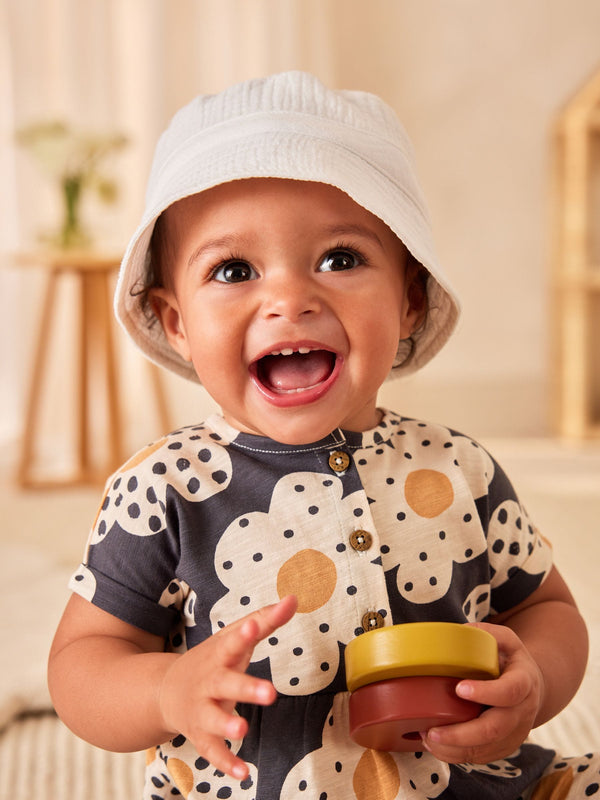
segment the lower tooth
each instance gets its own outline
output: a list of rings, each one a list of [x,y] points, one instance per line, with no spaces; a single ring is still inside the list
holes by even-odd
[[[305,387],[300,387],[292,389],[280,389],[279,392],[284,394],[299,393],[312,389],[319,385],[318,383],[311,386]]]

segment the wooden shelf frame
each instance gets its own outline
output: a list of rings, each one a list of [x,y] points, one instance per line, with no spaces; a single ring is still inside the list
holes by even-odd
[[[555,134],[555,264],[553,280],[554,338],[553,344],[554,384],[556,388],[556,429],[559,434],[569,438],[584,439],[600,436],[600,383],[597,377],[600,371],[600,341],[594,341],[600,330],[600,253],[594,251],[600,241],[600,198],[592,188],[600,182],[600,71],[579,90],[559,115]]]

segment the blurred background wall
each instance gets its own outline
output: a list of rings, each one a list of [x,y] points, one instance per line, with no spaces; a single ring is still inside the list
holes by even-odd
[[[14,130],[34,121],[59,118],[97,131],[120,130],[131,142],[115,163],[121,189],[117,205],[87,208],[101,248],[123,248],[141,213],[146,175],[156,139],[176,109],[199,92],[216,92],[234,81],[291,68],[309,69],[331,86],[375,91],[395,108],[413,140],[421,176],[433,220],[440,260],[462,299],[463,315],[457,335],[432,364],[414,377],[384,387],[381,401],[399,411],[444,422],[478,436],[543,436],[551,433],[552,373],[550,281],[552,250],[552,130],[557,113],[600,63],[600,3],[593,0],[315,0],[0,0],[0,252],[4,254],[0,278],[0,355],[2,375],[0,398],[0,443],[10,449],[18,440],[23,422],[23,401],[38,320],[42,275],[10,266],[6,255],[30,247],[40,229],[56,223],[57,195],[26,154],[14,144]],[[141,412],[146,394],[138,356],[124,344],[127,367],[123,393],[132,448],[159,434]],[[166,376],[174,426],[199,420],[211,406],[201,390]],[[45,411],[52,437],[69,416],[66,388],[73,377],[69,356],[55,355],[51,396]],[[52,352],[60,353],[72,340],[72,297],[62,297],[61,328]]]

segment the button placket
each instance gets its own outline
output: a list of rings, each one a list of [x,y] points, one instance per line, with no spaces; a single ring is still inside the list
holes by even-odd
[[[362,630],[364,632],[385,626],[385,610],[388,605],[387,591],[381,565],[376,565],[374,560],[379,553],[372,551],[378,540],[376,532],[372,527],[373,532],[362,527],[349,526],[351,530],[346,533],[346,541],[353,555],[345,562],[349,571],[348,594],[355,597],[358,627],[354,628],[355,634]],[[332,449],[326,455],[328,468],[343,482],[351,481],[348,491],[352,494],[359,487],[355,485],[355,470],[351,469],[353,461],[351,456],[345,449]],[[354,519],[369,527],[373,524],[367,498],[367,502],[361,501],[354,509]],[[364,487],[360,479],[360,488],[364,494]],[[374,568],[379,574],[372,574]],[[344,546],[340,544],[337,551],[342,552],[339,548]],[[366,609],[382,609],[379,611]]]

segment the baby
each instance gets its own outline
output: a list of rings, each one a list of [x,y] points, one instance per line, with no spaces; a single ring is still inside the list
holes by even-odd
[[[138,453],[111,477],[50,654],[49,681],[56,710],[73,731],[99,747],[117,751],[148,750],[144,798],[360,798],[584,798],[598,791],[599,756],[568,759],[525,741],[530,731],[566,706],[580,683],[587,657],[586,629],[568,589],[552,561],[551,549],[531,524],[505,474],[489,454],[469,438],[442,426],[409,419],[377,407],[377,393],[386,378],[408,374],[426,364],[446,342],[458,320],[458,301],[438,266],[409,143],[393,112],[374,95],[328,89],[309,74],[291,72],[233,86],[219,95],[198,98],[179,112],[159,142],[149,183],[145,216],[125,255],[117,289],[116,314],[149,358],[205,386],[223,413],[170,434]],[[375,627],[422,620],[474,623],[492,633],[499,645],[501,673],[497,680],[458,682],[456,693],[489,707],[475,720],[424,731],[417,752],[389,753],[363,749],[350,739],[343,654],[346,643]]]

